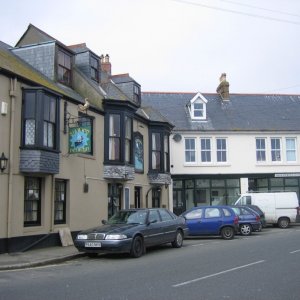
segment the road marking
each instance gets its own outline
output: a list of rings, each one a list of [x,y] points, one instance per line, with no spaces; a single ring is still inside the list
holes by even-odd
[[[294,254],[295,253],[300,252],[300,248],[299,250],[297,250],[290,252],[290,254]]]
[[[200,243],[202,244],[194,244],[190,245],[193,246],[193,247],[205,245],[206,244]]]
[[[179,287],[193,283],[206,279],[220,275],[237,270],[244,268],[245,268],[258,264],[265,262],[265,260],[261,260],[245,265],[244,265],[230,269],[226,270],[216,273],[212,274],[202,277],[187,281],[173,285],[171,286],[175,288],[178,287]]]

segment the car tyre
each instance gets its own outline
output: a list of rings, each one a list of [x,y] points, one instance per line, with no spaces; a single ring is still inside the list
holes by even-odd
[[[226,226],[228,227],[223,227],[221,231],[221,237],[226,240],[229,240],[234,238],[235,232],[234,234],[234,229],[232,227]]]
[[[183,234],[181,230],[177,230],[175,238],[173,242],[171,243],[173,248],[181,248],[183,244]]]
[[[283,229],[285,229],[289,227],[289,219],[287,218],[280,218],[278,221],[278,226]]]
[[[138,258],[143,255],[144,251],[144,245],[143,240],[141,236],[136,236],[133,240],[130,253],[131,257],[136,258]]]
[[[240,226],[240,231],[241,235],[246,236],[248,236],[252,234],[252,228],[250,224],[243,224],[241,225]]]

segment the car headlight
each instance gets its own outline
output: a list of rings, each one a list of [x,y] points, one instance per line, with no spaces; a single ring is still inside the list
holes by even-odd
[[[87,240],[87,235],[85,234],[78,234],[77,237],[78,240]]]
[[[105,239],[108,240],[119,240],[126,239],[127,237],[126,235],[122,234],[109,234],[107,235],[106,235]]]

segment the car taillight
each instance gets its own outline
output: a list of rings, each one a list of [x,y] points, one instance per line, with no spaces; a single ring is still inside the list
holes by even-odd
[[[239,223],[239,219],[238,216],[235,216],[234,220],[234,224],[238,224]]]
[[[260,216],[257,215],[256,217],[256,221],[259,222],[260,222]]]

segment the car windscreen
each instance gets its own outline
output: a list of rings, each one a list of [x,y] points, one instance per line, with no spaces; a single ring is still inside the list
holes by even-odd
[[[113,215],[108,221],[108,224],[145,224],[146,217],[147,213],[147,211],[119,211]]]

